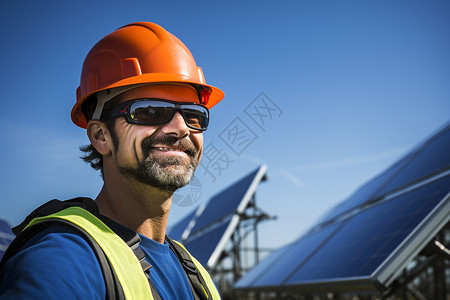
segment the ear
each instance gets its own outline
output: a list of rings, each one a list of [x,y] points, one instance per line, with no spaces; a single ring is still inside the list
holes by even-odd
[[[87,127],[87,134],[92,146],[102,155],[106,155],[112,152],[113,145],[110,134],[104,123],[97,120],[89,120]]]

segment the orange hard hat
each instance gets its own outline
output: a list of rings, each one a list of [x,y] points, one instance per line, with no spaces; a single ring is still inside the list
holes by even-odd
[[[152,83],[188,83],[193,85],[199,93],[201,103],[210,108],[223,99],[224,94],[219,88],[207,85],[201,68],[197,66],[191,53],[185,45],[176,37],[157,24],[146,22],[137,22],[119,28],[99,41],[88,53],[83,64],[81,75],[80,85],[76,92],[77,100],[71,112],[72,121],[81,128],[86,128],[87,120],[81,108],[85,100],[95,93],[115,88]]]

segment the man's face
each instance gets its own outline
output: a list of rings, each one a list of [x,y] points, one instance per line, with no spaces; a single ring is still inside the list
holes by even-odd
[[[127,123],[124,118],[118,118],[115,122],[113,136],[117,139],[113,153],[113,157],[117,171],[128,179],[150,185],[159,189],[172,192],[179,188],[188,184],[199,162],[203,147],[203,136],[202,131],[196,131],[188,128],[181,114],[177,111],[171,120],[161,125],[139,125]],[[128,91],[118,96],[118,104],[130,100],[142,98],[158,98],[181,102],[198,102],[197,92],[190,85],[177,85],[159,84],[141,87]]]

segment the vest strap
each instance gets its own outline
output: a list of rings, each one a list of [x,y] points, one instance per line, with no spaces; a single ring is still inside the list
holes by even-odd
[[[152,293],[146,277],[142,271],[141,266],[135,255],[129,246],[124,241],[99,219],[86,210],[80,207],[73,206],[48,216],[35,218],[29,224],[26,228],[46,220],[65,220],[74,224],[84,229],[91,236],[104,252],[108,258],[118,278],[126,299],[153,299]]]

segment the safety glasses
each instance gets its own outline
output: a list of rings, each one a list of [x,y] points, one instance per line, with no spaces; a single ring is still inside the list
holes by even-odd
[[[103,111],[100,119],[104,121],[113,118],[124,117],[127,122],[132,124],[151,125],[156,125],[165,123],[171,120],[177,110],[183,117],[186,125],[191,129],[203,131],[207,129],[209,121],[209,111],[205,106],[194,103],[185,103],[175,102],[163,99],[149,98],[145,98],[143,99],[138,99],[130,100],[120,104],[112,109]]]

